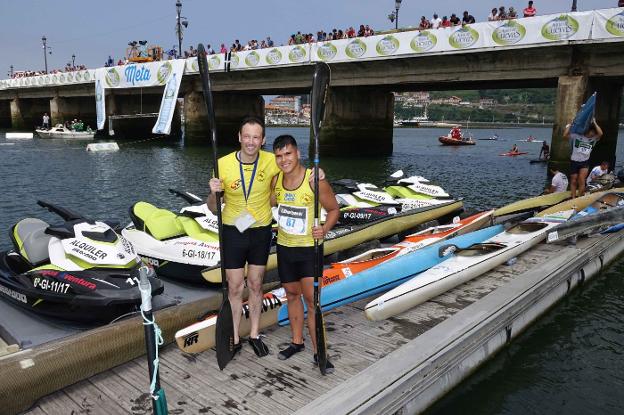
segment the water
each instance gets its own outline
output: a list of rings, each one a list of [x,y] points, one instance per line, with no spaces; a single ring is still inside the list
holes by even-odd
[[[620,276],[624,268],[624,261],[620,261],[606,273],[559,305],[536,325],[432,409],[431,413],[585,413],[618,413],[624,408],[624,361],[621,357],[624,341],[624,285]],[[144,200],[164,208],[178,209],[185,203],[168,193],[167,188],[188,190],[204,197],[212,169],[211,147],[184,147],[180,143],[155,140],[131,144],[121,142],[119,153],[89,153],[85,151],[86,142],[68,142],[61,140],[6,140],[0,131],[0,174],[3,186],[0,202],[0,236],[0,248],[9,249],[8,230],[21,218],[33,216],[54,222],[56,218],[36,205],[37,198],[60,204],[95,218],[128,221],[128,209],[135,201]],[[506,141],[478,141],[476,146],[454,147],[440,146],[436,137],[448,133],[447,129],[396,129],[394,133],[394,153],[386,157],[352,158],[348,153],[329,155],[321,153],[321,165],[330,179],[349,178],[379,183],[398,169],[425,176],[457,197],[463,197],[467,210],[472,211],[501,206],[512,201],[541,193],[546,184],[546,165],[528,163],[538,156],[541,144],[514,141],[531,135],[550,141],[551,129],[527,128],[521,129],[471,131],[476,138],[486,138],[497,134]],[[307,164],[308,128],[269,128],[267,132],[267,149],[277,135],[287,133],[296,136]],[[499,156],[515,143],[529,154],[512,158]],[[622,161],[622,149],[618,149],[618,159]]]

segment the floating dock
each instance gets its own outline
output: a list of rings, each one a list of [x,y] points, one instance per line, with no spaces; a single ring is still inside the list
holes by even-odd
[[[460,286],[396,317],[380,322],[367,321],[362,311],[367,299],[325,314],[330,358],[336,366],[335,373],[323,377],[311,361],[310,342],[306,342],[307,349],[286,361],[278,360],[275,353],[290,342],[290,327],[275,327],[266,331],[266,341],[273,354],[259,359],[247,345],[223,372],[218,370],[214,350],[195,355],[184,354],[173,345],[166,346],[160,353],[161,383],[166,392],[170,413],[185,414],[357,414],[416,413],[424,410],[457,385],[575,287],[598,274],[624,250],[624,232],[579,239],[577,245],[541,244],[520,256],[514,266],[503,265],[466,284]],[[142,328],[136,319],[68,339],[49,356],[42,350],[23,351],[0,358],[0,396],[4,410],[12,414],[30,407],[29,415],[80,413],[101,414],[126,414],[151,413],[146,357],[141,355]],[[98,350],[97,343],[115,337],[126,338],[129,331],[135,332],[136,342],[120,351]],[[80,367],[65,367],[63,360],[78,344],[91,354]],[[61,390],[56,378],[69,382],[69,372],[95,373],[88,365],[97,367],[99,374],[74,379],[75,384]],[[98,362],[115,360],[114,352],[134,360],[109,370]],[[170,341],[171,310],[163,310],[157,318]],[[186,308],[186,313],[199,312],[201,303],[196,302]],[[214,298],[201,306],[212,307],[218,299]],[[47,366],[47,372],[39,368],[35,377],[37,365]]]

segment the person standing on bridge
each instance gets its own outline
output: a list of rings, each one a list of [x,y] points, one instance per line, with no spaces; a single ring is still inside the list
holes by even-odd
[[[597,123],[595,119],[592,119],[592,124],[589,129],[585,134],[570,133],[571,123],[567,125],[563,134],[564,138],[569,140],[572,148],[570,170],[570,185],[572,198],[577,197],[577,187],[579,197],[584,195],[585,191],[586,179],[588,175],[589,167],[589,159],[593,148],[603,135],[603,131]]]
[[[314,283],[315,264],[318,259],[315,255],[315,240],[321,241],[336,223],[339,216],[339,208],[331,187],[326,180],[319,180],[319,203],[327,212],[324,224],[314,225],[314,186],[310,181],[314,172],[300,164],[300,153],[295,139],[289,135],[281,135],[274,141],[273,145],[276,161],[281,172],[273,179],[271,204],[278,208],[278,223],[277,254],[279,278],[286,292],[288,312],[292,335],[291,345],[278,353],[278,359],[285,360],[305,349],[303,336],[304,310],[301,299],[302,295],[307,306],[307,315],[308,331],[312,342],[315,363],[317,361],[316,334],[314,307]],[[333,366],[328,360],[327,367],[329,373],[333,372]],[[320,245],[320,254],[322,257],[322,245]]]
[[[533,6],[533,2],[532,0],[528,2],[528,6],[524,9],[523,10],[523,17],[533,17],[536,15],[537,11],[535,7]]]

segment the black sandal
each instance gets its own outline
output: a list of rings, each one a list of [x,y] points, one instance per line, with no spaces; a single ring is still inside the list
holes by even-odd
[[[278,359],[282,360],[286,360],[290,358],[294,354],[304,350],[305,346],[302,342],[302,344],[291,343],[287,348],[283,350],[278,353]]]
[[[252,347],[255,353],[258,357],[263,357],[269,354],[269,349],[267,345],[262,341],[260,337],[256,338],[251,338],[250,336],[249,341],[249,343]]]

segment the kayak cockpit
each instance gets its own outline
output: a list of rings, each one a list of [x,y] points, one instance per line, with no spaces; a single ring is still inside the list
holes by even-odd
[[[507,248],[507,245],[499,243],[491,242],[482,243],[474,244],[465,249],[460,250],[456,252],[456,255],[466,257],[470,257],[487,255],[493,253],[502,249]]]
[[[544,229],[551,224],[544,222],[523,222],[513,227],[506,231],[509,234],[527,234],[536,232]]]

